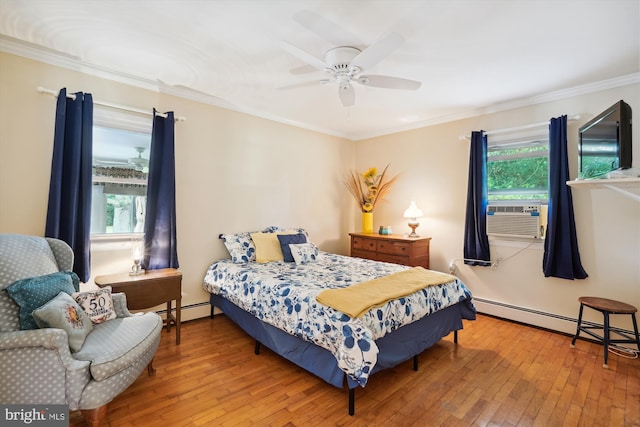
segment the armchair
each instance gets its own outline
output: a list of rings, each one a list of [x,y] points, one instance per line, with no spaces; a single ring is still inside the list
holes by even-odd
[[[22,330],[19,318],[19,307],[5,289],[13,283],[21,279],[36,277],[71,269],[73,264],[73,252],[67,244],[57,239],[11,234],[0,234],[0,404],[67,404],[70,410],[81,410],[88,424],[93,426],[100,425],[106,416],[107,404],[134,382],[146,366],[150,376],[154,373],[152,362],[159,344],[162,320],[155,312],[133,315],[127,311],[125,294],[113,294],[113,303],[117,318],[94,325],[77,352],[70,349],[67,333],[64,329],[49,328]]]

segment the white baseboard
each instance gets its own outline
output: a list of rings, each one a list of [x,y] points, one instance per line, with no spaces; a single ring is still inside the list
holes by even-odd
[[[563,316],[531,309],[474,297],[473,301],[478,313],[485,314],[517,322],[571,335],[575,335],[577,323],[577,318]],[[207,302],[200,303],[182,307],[181,314],[181,321],[186,321],[210,317],[211,309],[211,305]],[[161,310],[157,312],[164,318],[166,315],[166,310]],[[218,314],[222,312],[217,307],[214,312]],[[625,331],[632,335],[633,331]],[[602,324],[589,322],[594,325]]]
[[[570,334],[575,334],[577,318],[570,318],[540,311],[530,309],[497,302],[479,298],[474,298],[474,303],[478,312],[543,328]],[[181,320],[186,321],[209,317],[211,308],[208,302],[201,303],[182,307],[181,314]],[[164,318],[166,315],[166,310],[159,310],[158,313]],[[216,313],[221,312],[216,308]]]
[[[540,311],[530,309],[497,302],[480,298],[474,298],[474,303],[478,312],[543,328],[570,334],[575,334],[577,318],[570,318]],[[208,317],[210,316],[211,305],[207,302],[182,307],[181,314],[181,320],[185,321]],[[166,313],[166,309],[157,312],[164,317]],[[221,312],[216,308],[216,313]]]
[[[201,303],[187,306],[183,306],[181,310],[181,322],[203,318],[210,316],[211,305],[207,302],[208,303]],[[158,310],[157,312],[164,320],[166,317],[166,309],[164,310]]]
[[[573,335],[576,331],[577,322],[577,318],[572,318],[521,307],[511,305],[489,300],[478,298],[474,298],[474,303],[478,312],[543,328]]]

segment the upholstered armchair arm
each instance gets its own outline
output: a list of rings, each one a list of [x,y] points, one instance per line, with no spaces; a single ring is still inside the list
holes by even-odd
[[[51,328],[6,332],[0,332],[0,376],[3,380],[0,384],[0,402],[7,403],[28,403],[46,402],[52,404],[72,404],[78,401],[84,387],[90,380],[89,366],[91,362],[75,360],[70,353],[67,335],[64,330]]]
[[[0,351],[10,350],[14,350],[22,348],[42,348],[50,350],[55,350],[59,364],[67,369],[85,369],[90,363],[76,360],[71,355],[67,335],[65,331],[61,329],[51,328],[42,328],[44,329],[14,331],[0,333]]]
[[[112,298],[114,306],[114,309],[118,318],[128,317],[132,316],[127,307],[126,294],[122,292],[117,293],[113,293]]]

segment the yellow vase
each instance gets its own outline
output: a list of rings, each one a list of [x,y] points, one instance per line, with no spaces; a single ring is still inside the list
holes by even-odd
[[[368,234],[372,234],[373,232],[373,212],[363,212],[362,215],[362,233]]]

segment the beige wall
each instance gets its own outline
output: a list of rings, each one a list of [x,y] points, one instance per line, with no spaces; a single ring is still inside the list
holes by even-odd
[[[633,85],[361,141],[357,143],[138,88],[0,53],[0,232],[40,234],[44,233],[55,107],[55,98],[37,93],[36,86],[92,92],[94,99],[148,109],[171,110],[188,120],[176,125],[176,152],[179,258],[184,277],[182,305],[191,306],[208,300],[200,284],[207,267],[213,260],[229,256],[217,237],[218,233],[251,230],[273,225],[305,227],[322,250],[348,254],[348,232],[360,227],[359,215],[341,180],[351,167],[359,170],[391,163],[390,172],[402,176],[388,198],[375,209],[374,228],[389,224],[397,234],[409,231],[401,214],[413,198],[426,214],[417,232],[432,237],[431,268],[447,271],[449,261],[461,258],[469,146],[458,138],[478,129],[493,130],[546,121],[561,115],[582,114],[582,120],[569,123],[570,152],[576,153],[577,127],[621,98],[631,104],[635,123],[640,123],[640,86]],[[598,295],[622,300],[640,307],[640,203],[607,190],[573,190],[579,241],[583,264],[590,277],[579,282],[544,277],[541,268],[543,251],[540,243],[524,250],[521,244],[492,243],[492,257],[505,260],[493,269],[466,266],[458,262],[458,273],[477,298],[527,310],[505,308],[501,305],[478,303],[478,307],[483,311],[560,330],[573,331],[574,324],[525,311],[532,310],[567,318],[577,317],[577,298],[581,295]],[[111,242],[92,245],[92,276],[128,270],[130,263],[129,242]],[[635,163],[638,167],[640,137],[637,125],[633,131]],[[192,311],[191,318],[206,314],[205,307]],[[570,164],[575,177],[577,156]]]
[[[348,242],[344,237],[353,226],[353,216],[340,207],[349,202],[340,177],[353,165],[354,143],[341,139],[206,105],[121,84],[0,52],[0,232],[43,235],[45,225],[55,112],[55,97],[36,92],[37,85],[56,90],[66,86],[69,91],[89,91],[96,100],[151,110],[154,106],[161,111],[171,110],[188,120],[176,124],[176,175],[178,254],[183,277],[183,305],[188,306],[207,301],[208,294],[202,289],[202,278],[212,261],[229,256],[217,234],[224,232],[254,231],[272,225],[304,227],[322,250],[348,254]],[[92,242],[92,276],[128,271],[131,263],[130,242]]]
[[[399,187],[375,215],[374,226],[391,225],[394,231],[408,230],[401,214],[413,198],[426,215],[418,230],[420,234],[431,236],[431,264],[434,269],[448,271],[449,260],[463,258],[463,238],[468,166],[469,142],[459,140],[461,135],[470,135],[472,130],[495,130],[548,121],[551,117],[581,115],[581,120],[568,122],[571,178],[577,177],[577,149],[578,127],[622,98],[633,107],[633,123],[640,123],[640,85],[636,84],[536,105],[358,142],[356,153],[356,164],[359,169],[391,162],[394,171],[403,174]],[[589,275],[587,279],[574,281],[544,277],[542,271],[543,243],[525,249],[523,244],[499,242],[491,242],[492,259],[503,258],[503,262],[494,268],[470,267],[457,262],[457,273],[470,288],[476,298],[496,302],[501,305],[477,303],[479,310],[497,315],[568,332],[575,332],[575,323],[520,310],[511,310],[507,305],[576,319],[579,296],[592,295],[617,299],[640,307],[640,202],[608,189],[572,189],[579,246],[583,265]],[[640,125],[633,128],[634,167],[640,168]],[[619,321],[621,326],[631,328],[628,315]],[[593,320],[603,322],[600,314],[584,313]],[[640,194],[640,184],[630,191]]]

